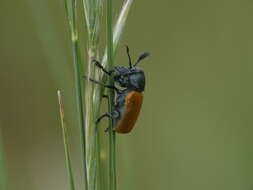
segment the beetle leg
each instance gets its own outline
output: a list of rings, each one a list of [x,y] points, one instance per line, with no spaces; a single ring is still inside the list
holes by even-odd
[[[119,118],[120,117],[120,113],[118,111],[114,110],[112,116],[111,114],[107,112],[102,115],[96,120],[96,124],[98,124],[102,119],[106,117],[112,119],[114,125],[114,121],[114,120]],[[109,128],[109,127],[105,129],[105,132],[108,132]],[[114,128],[115,126],[112,127]]]
[[[120,117],[120,113],[118,111],[114,110],[113,113],[113,115],[110,114],[111,117],[110,117],[114,122],[116,118],[117,119]],[[105,130],[105,132],[108,132],[109,131],[109,127],[108,126]],[[114,124],[113,128],[115,128],[115,123],[112,124]],[[102,116],[101,115],[101,117],[102,117]]]
[[[111,115],[108,113],[103,114],[103,115],[98,118],[97,122],[100,122],[101,119],[105,117],[108,117],[112,119],[113,120],[119,118],[120,115],[118,111],[114,110],[113,113],[113,115]],[[108,102],[109,105],[109,96],[104,94],[103,96],[102,94],[102,98],[106,98]],[[105,130],[105,132],[108,132],[109,131],[109,127],[108,126]],[[109,114],[111,116],[106,116]]]
[[[98,67],[104,72],[110,76],[111,76],[111,75],[114,71],[114,69],[110,70],[109,71],[105,69],[99,61],[95,60],[93,60],[93,61],[97,67]]]
[[[118,111],[114,110],[113,113],[114,114],[111,114],[107,112],[102,115],[96,120],[96,124],[98,124],[103,118],[107,117],[111,119],[115,119],[119,117],[120,115]]]
[[[97,124],[104,118],[107,117],[111,119],[113,119],[113,116],[109,113],[105,112],[107,113],[105,113],[99,117],[96,121],[96,125]]]
[[[121,94],[121,90],[112,85],[108,85],[95,80],[90,78],[89,81],[90,79],[90,81],[103,86],[106,88],[113,89],[114,90],[119,94]]]

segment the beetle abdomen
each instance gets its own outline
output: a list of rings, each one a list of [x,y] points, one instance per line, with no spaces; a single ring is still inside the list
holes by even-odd
[[[131,131],[135,124],[141,109],[142,104],[143,100],[143,96],[142,93],[135,91],[131,91],[133,92],[129,92],[125,98],[124,112],[123,112],[120,120],[115,130],[118,133],[128,133]]]

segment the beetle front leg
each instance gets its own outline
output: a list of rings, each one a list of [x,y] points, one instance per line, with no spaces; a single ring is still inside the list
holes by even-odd
[[[90,78],[89,79],[90,81],[105,87],[106,88],[112,89],[116,91],[119,95],[120,94],[123,92],[121,90],[112,85],[105,84]]]
[[[95,60],[93,60],[93,61],[97,67],[99,67],[102,71],[110,76],[111,76],[111,75],[114,71],[114,69],[110,70],[106,70],[99,61]]]

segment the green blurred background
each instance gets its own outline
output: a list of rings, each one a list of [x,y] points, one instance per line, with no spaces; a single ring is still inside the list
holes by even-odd
[[[156,189],[183,190],[253,190],[253,151],[252,147],[253,103],[252,75],[253,71],[253,2],[248,0],[160,0],[154,1],[136,0],[133,4],[116,60],[118,64],[128,64],[123,44],[128,44],[134,58],[144,51],[150,51],[152,56],[139,65],[146,70],[147,83],[144,103],[141,115],[133,132],[128,135],[117,135],[118,190]],[[76,126],[76,111],[73,87],[73,72],[69,34],[64,10],[63,1],[41,0],[2,0],[0,8],[1,29],[0,34],[0,57],[1,61],[0,80],[1,91],[0,100],[0,122],[9,190],[67,190],[68,186],[57,103],[56,89],[62,90],[68,124],[71,128],[71,143],[75,172],[78,183],[78,187],[82,187],[80,161],[78,128]],[[118,8],[122,1],[117,1]]]

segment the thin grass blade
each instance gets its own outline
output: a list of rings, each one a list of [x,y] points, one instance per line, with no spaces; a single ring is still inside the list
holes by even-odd
[[[82,84],[83,84],[81,80],[82,76],[81,70],[82,66],[81,56],[80,49],[78,33],[77,28],[77,4],[76,0],[64,0],[69,27],[71,34],[72,45],[73,59],[74,67],[75,87],[76,99],[78,115],[80,133],[81,149],[82,154],[83,170],[85,187],[87,190],[87,177],[86,162],[85,158],[86,154],[85,143],[85,129],[84,112],[83,95],[82,91],[83,87]]]
[[[116,190],[116,153],[115,149],[116,145],[116,139],[115,132],[113,129],[113,121],[109,119],[109,189],[112,190]],[[112,16],[112,0],[107,0],[107,13],[106,17],[107,23],[107,49],[108,65],[108,69],[110,70],[114,68],[113,51],[113,35]],[[109,89],[109,100],[108,109],[111,115],[113,112],[113,103],[115,98],[115,94],[113,89]],[[109,77],[109,85],[114,85],[114,82],[113,77]]]
[[[61,123],[63,139],[64,144],[65,158],[65,162],[68,173],[69,184],[70,186],[70,190],[75,190],[75,186],[74,179],[73,175],[71,162],[70,158],[69,147],[68,137],[68,133],[65,122],[64,113],[64,109],[62,101],[61,93],[59,90],[57,91],[59,107],[60,113]]]
[[[86,160],[87,180],[88,190],[95,190],[98,186],[97,176],[99,175],[99,166],[98,162],[99,158],[99,151],[97,142],[99,141],[99,137],[96,128],[95,119],[96,121],[97,115],[96,104],[100,104],[101,99],[97,101],[99,102],[94,101],[94,84],[87,80],[85,88],[85,128],[86,150]],[[101,24],[101,20],[103,9],[103,0],[83,0],[84,11],[87,29],[88,33],[87,44],[87,68],[86,73],[89,78],[94,78],[95,72],[93,60],[97,58],[98,47],[100,31]]]

